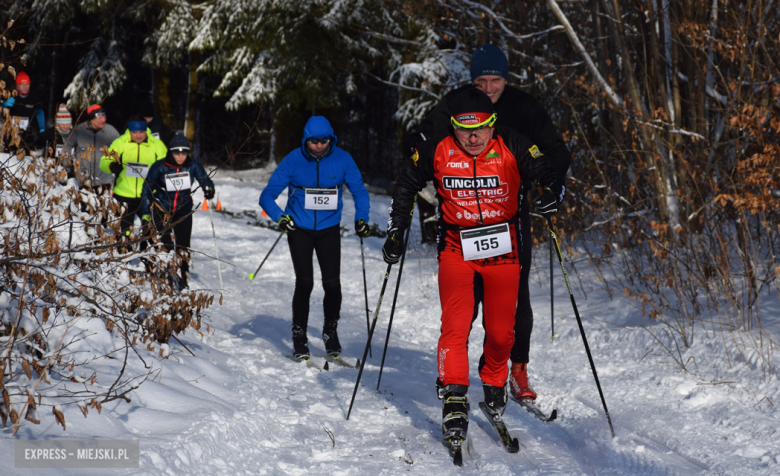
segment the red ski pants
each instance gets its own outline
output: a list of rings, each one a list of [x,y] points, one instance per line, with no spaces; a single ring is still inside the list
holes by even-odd
[[[439,276],[439,291],[442,309],[442,332],[439,340],[437,357],[439,378],[443,384],[469,385],[468,339],[474,312],[474,280],[476,274],[480,274],[484,284],[484,321],[486,336],[483,352],[485,363],[479,374],[484,384],[503,387],[508,374],[507,363],[514,341],[514,330],[520,270],[520,264],[503,264],[482,266],[470,261],[465,261],[456,253],[440,253]]]

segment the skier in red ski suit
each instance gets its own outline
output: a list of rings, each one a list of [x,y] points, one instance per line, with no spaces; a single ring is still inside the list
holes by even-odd
[[[474,308],[474,281],[478,274],[484,282],[485,341],[480,371],[487,407],[493,413],[503,413],[506,402],[507,361],[514,342],[514,329],[520,266],[520,261],[516,222],[524,178],[536,182],[545,190],[539,207],[557,206],[562,197],[563,187],[554,169],[535,145],[522,135],[508,128],[494,127],[496,119],[493,103],[485,93],[476,88],[466,88],[451,103],[451,128],[435,131],[431,137],[423,136],[417,146],[417,151],[396,183],[391,207],[387,241],[383,248],[384,260],[389,263],[397,262],[402,252],[403,233],[410,225],[410,214],[415,196],[430,181],[434,181],[439,201],[438,238],[439,288],[442,311],[442,332],[439,340],[437,358],[440,384],[439,395],[444,399],[442,428],[445,441],[452,445],[460,445],[465,438],[468,425],[466,393],[469,385],[469,373],[467,344]]]

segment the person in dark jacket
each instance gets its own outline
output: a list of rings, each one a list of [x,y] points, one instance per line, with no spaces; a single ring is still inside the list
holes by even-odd
[[[294,358],[307,361],[310,356],[307,334],[310,296],[313,288],[313,271],[312,254],[316,250],[325,294],[323,303],[324,313],[323,339],[328,356],[338,358],[341,352],[337,329],[342,299],[340,281],[340,224],[343,205],[342,198],[342,186],[346,185],[353,197],[355,204],[355,230],[359,236],[369,236],[369,197],[362,180],[362,176],[350,154],[336,146],[337,138],[328,120],[320,116],[312,116],[305,126],[301,147],[290,152],[277,167],[260,197],[260,206],[286,232],[296,277],[292,307]],[[274,201],[285,188],[288,192],[288,200],[284,212]]]
[[[139,115],[142,116],[147,123],[147,126],[153,136],[161,140],[165,143],[169,142],[173,136],[173,133],[160,117],[155,116],[154,106],[151,101],[144,102],[139,111]]]
[[[24,72],[19,72],[16,77],[16,97],[10,97],[3,103],[3,107],[7,109],[12,117],[14,125],[18,127],[19,134],[22,142],[21,146],[28,152],[35,149],[36,142],[39,135],[45,131],[45,115],[40,101],[35,93],[31,91],[31,81],[29,75]]]
[[[496,45],[486,44],[479,47],[473,54],[470,67],[472,83],[447,93],[416,129],[416,133],[405,140],[404,153],[411,157],[425,137],[431,137],[436,130],[446,129],[450,126],[452,101],[467,88],[476,87],[486,93],[493,103],[497,117],[497,125],[509,128],[523,135],[536,145],[555,169],[558,180],[565,184],[565,177],[571,163],[571,155],[546,111],[533,96],[507,84],[509,69],[507,56]],[[532,250],[532,241],[528,200],[524,198],[529,192],[537,190],[524,176],[523,187],[523,198],[520,202],[519,225],[521,234],[522,260],[515,329],[515,342],[511,354],[512,364],[509,381],[513,396],[518,399],[535,399],[537,395],[528,382],[527,370],[530,342],[533,325],[533,313],[530,302],[529,281]],[[482,301],[483,287],[479,277],[475,287],[475,296],[478,302]],[[475,319],[477,310],[475,305]]]
[[[188,139],[180,132],[172,138],[169,144],[169,152],[165,159],[156,162],[150,167],[143,185],[141,210],[143,222],[154,226],[158,232],[162,232],[161,239],[166,251],[175,251],[181,255],[187,254],[191,243],[192,223],[192,179],[197,180],[203,190],[206,200],[212,199],[215,193],[214,185],[202,165],[189,156],[190,144]],[[189,266],[186,257],[183,257],[178,285],[180,290],[188,287],[188,276]],[[172,232],[175,237],[175,243],[172,237]]]

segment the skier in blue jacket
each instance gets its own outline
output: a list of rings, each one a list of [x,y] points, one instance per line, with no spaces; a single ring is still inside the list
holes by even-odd
[[[322,336],[328,355],[337,359],[341,352],[337,329],[342,298],[340,282],[340,225],[342,209],[342,186],[346,185],[353,197],[355,204],[355,231],[360,236],[369,236],[369,197],[363,183],[361,174],[350,154],[336,146],[337,138],[328,120],[321,116],[313,116],[306,123],[301,147],[290,152],[277,167],[260,197],[260,205],[287,235],[296,278],[292,307],[293,320],[292,329],[295,359],[308,360],[310,356],[307,334],[310,295],[313,288],[313,251],[316,251],[322,276],[324,293],[324,323]],[[284,212],[274,201],[285,188],[288,192],[288,200]]]

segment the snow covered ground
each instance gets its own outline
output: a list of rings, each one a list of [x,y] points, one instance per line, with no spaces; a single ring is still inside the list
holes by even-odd
[[[114,470],[111,474],[323,474],[346,475],[411,473],[418,474],[710,475],[780,475],[780,387],[775,369],[767,380],[751,358],[725,360],[721,334],[699,332],[693,354],[702,378],[682,371],[639,325],[645,323],[633,302],[608,297],[585,264],[578,264],[578,278],[571,279],[617,436],[611,437],[560,272],[556,270],[555,327],[561,338],[551,343],[546,248],[534,262],[531,291],[536,317],[531,349],[530,375],[543,411],[558,410],[558,421],[542,423],[513,402],[504,415],[511,433],[521,441],[520,454],[507,454],[475,404],[483,398],[476,369],[483,333],[478,325],[473,331],[470,348],[472,367],[470,451],[464,468],[455,468],[440,440],[441,405],[435,394],[435,351],[440,319],[435,254],[431,249],[416,244],[407,256],[380,390],[376,386],[398,266],[394,267],[375,333],[372,359],[368,360],[350,420],[345,419],[358,371],[336,366],[322,372],[284,358],[291,353],[291,298],[295,279],[285,238],[281,240],[254,282],[248,279],[276,238],[278,233],[246,223],[251,220],[214,213],[226,292],[223,305],[210,308],[211,333],[202,338],[192,331],[180,339],[195,355],[173,342],[173,356],[160,364],[157,376],[131,395],[132,403],[112,402],[85,419],[76,408],[66,410],[67,431],[46,417],[41,425],[26,424],[15,437],[6,429],[0,438],[0,457],[6,462],[2,474],[42,474],[41,470],[12,469],[14,439],[140,439],[140,470]],[[343,302],[340,334],[345,356],[361,357],[367,336],[359,239],[351,234],[342,240]],[[218,174],[215,181],[221,202],[228,212],[260,212],[256,202],[268,176],[267,169],[248,172]],[[381,258],[381,238],[365,239],[369,306],[374,309],[386,265]],[[219,288],[216,263],[201,255],[194,255],[192,288]],[[309,332],[312,353],[323,354],[321,288],[314,286]],[[212,256],[214,251],[209,212],[195,213],[193,247]],[[776,298],[762,293],[764,324],[776,341],[780,335],[780,312]],[[385,227],[389,197],[372,194],[371,221]],[[44,474],[106,474],[105,470],[52,469]],[[354,207],[347,197],[343,225],[352,230]]]

